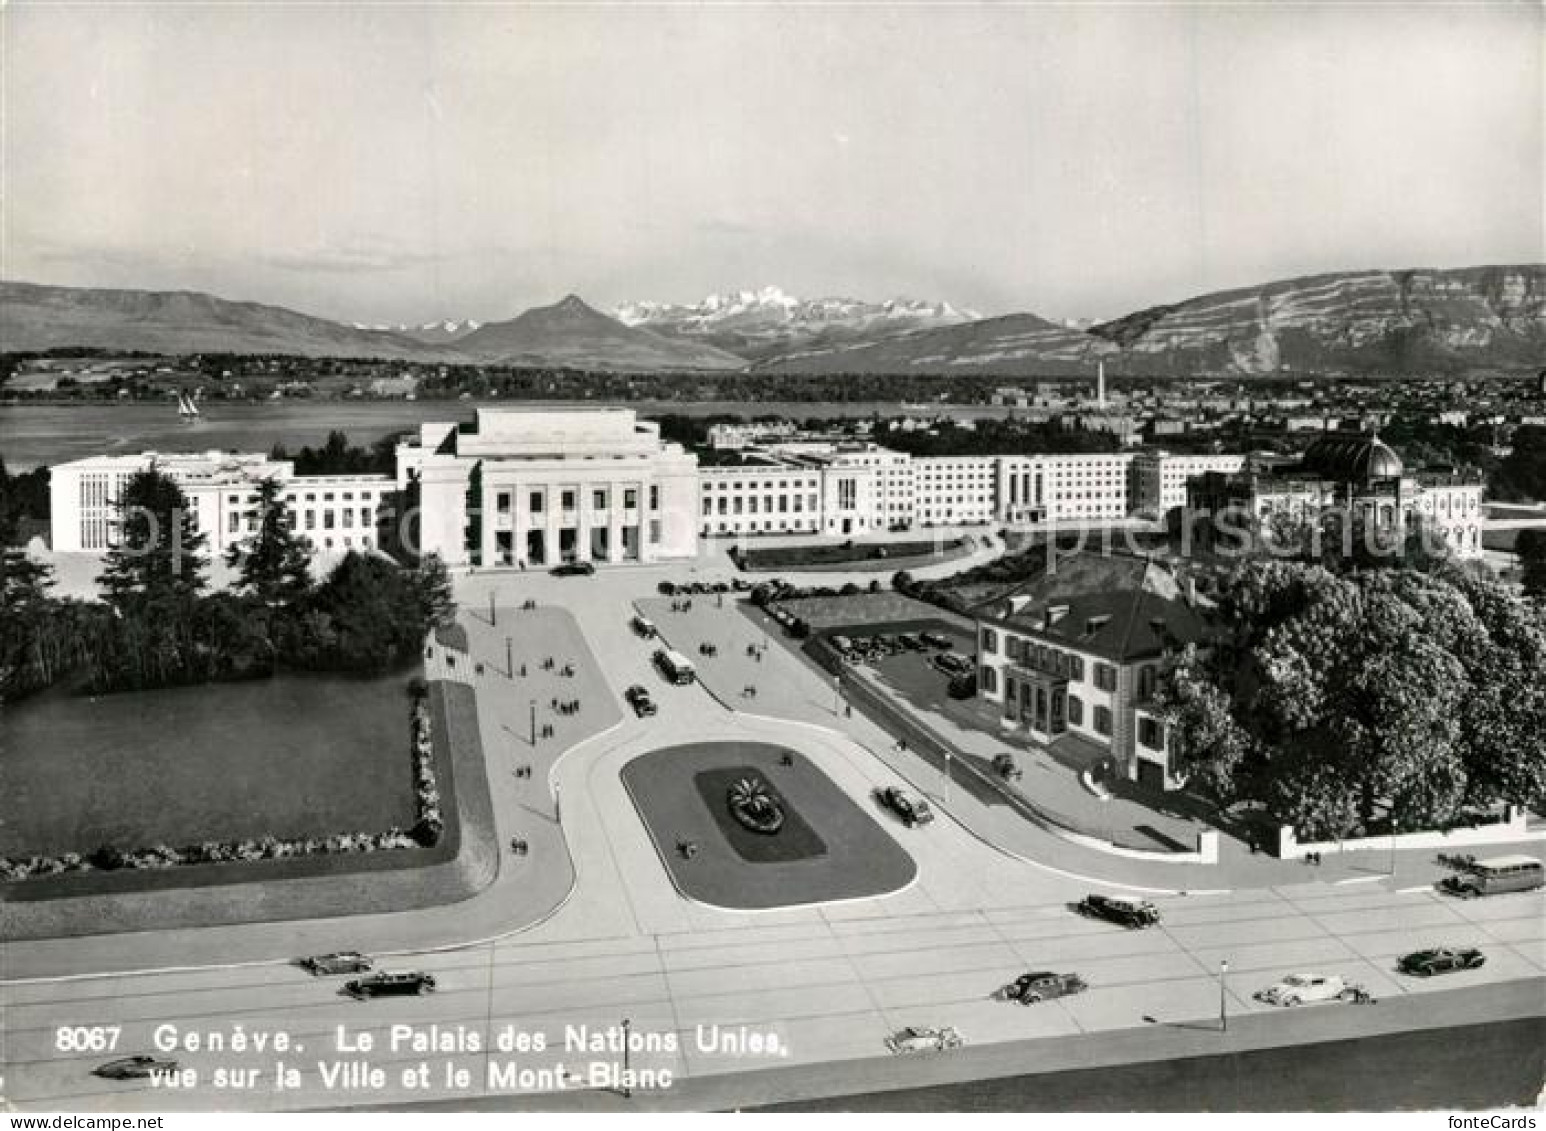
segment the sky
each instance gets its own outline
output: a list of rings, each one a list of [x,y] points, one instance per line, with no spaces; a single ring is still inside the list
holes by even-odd
[[[0,274],[9,279],[82,286],[204,290],[363,323],[505,318],[574,291],[601,308],[628,300],[693,301],[713,291],[777,285],[794,294],[941,299],[988,314],[1028,310],[1050,317],[1107,317],[1220,289],[1329,270],[1546,261],[1546,9],[1537,3],[1372,5],[924,5],[66,4],[14,1],[0,10]]]

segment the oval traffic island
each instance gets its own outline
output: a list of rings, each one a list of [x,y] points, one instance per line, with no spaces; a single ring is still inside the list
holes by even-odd
[[[777,745],[749,742],[712,742],[673,746],[635,757],[621,769],[622,779],[675,885],[684,895],[709,905],[737,909],[767,909],[880,896],[904,888],[917,875],[913,859],[867,812],[802,754]]]

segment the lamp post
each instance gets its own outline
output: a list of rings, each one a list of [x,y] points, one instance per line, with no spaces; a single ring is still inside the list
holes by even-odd
[[[950,804],[951,796],[951,754],[947,749],[944,754],[944,768],[945,780],[944,801],[946,805]]]
[[[631,1098],[630,1045],[629,1041],[631,1022],[627,1017],[622,1020],[623,1040],[623,1079],[622,1093],[625,1098]]]
[[[506,641],[507,663],[507,679],[513,679],[513,645],[511,636],[507,636]]]
[[[1227,1032],[1227,982],[1228,960],[1221,960],[1219,975],[1219,1011],[1221,1032]]]
[[[535,749],[537,739],[536,716],[536,703],[535,699],[530,699],[530,722],[531,744]]]
[[[842,706],[841,681],[841,675],[834,675],[834,715],[840,715]]]
[[[491,626],[496,625],[497,621],[495,606],[495,594],[492,587],[489,592],[489,617]]]

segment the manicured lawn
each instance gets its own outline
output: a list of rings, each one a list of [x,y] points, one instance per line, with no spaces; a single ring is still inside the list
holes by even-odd
[[[5,797],[5,820],[0,825],[0,855],[87,853],[106,843],[122,849],[272,836],[283,838],[412,827],[415,818],[406,687],[413,670],[372,680],[316,674],[280,676],[269,680],[94,697],[47,695],[7,708],[0,744],[0,796]]]
[[[907,561],[915,565],[920,557],[944,560],[961,555],[965,549],[964,539],[939,537],[880,543],[876,542],[795,546],[742,547],[739,552],[740,563],[745,570],[766,570],[812,568],[840,565],[880,568],[889,564]]]
[[[766,743],[716,742],[684,745],[653,751],[627,762],[620,775],[678,889],[692,898],[720,907],[761,909],[867,897],[893,892],[911,881],[917,870],[912,858],[877,822],[802,754]],[[746,833],[725,813],[724,790],[730,780],[753,775],[763,778],[785,804],[786,826],[762,845],[748,846]],[[685,840],[699,846],[690,859],[677,848]],[[789,834],[786,847],[773,843]]]
[[[935,606],[892,591],[862,593],[844,596],[799,598],[778,603],[792,614],[806,621],[817,633],[827,628],[872,625],[879,631],[885,626],[926,621],[948,626],[958,626],[969,635],[974,627],[969,620]]]

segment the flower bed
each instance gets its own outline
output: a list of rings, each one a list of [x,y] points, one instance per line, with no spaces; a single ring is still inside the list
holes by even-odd
[[[83,871],[152,870],[188,865],[256,861],[332,854],[365,853],[436,845],[445,829],[434,763],[434,743],[426,692],[421,682],[413,686],[414,703],[409,717],[417,820],[409,832],[393,826],[384,832],[346,832],[324,836],[284,839],[269,836],[235,841],[205,841],[180,847],[162,844],[124,852],[108,844],[86,855],[73,852],[50,856],[0,857],[0,883]]]

